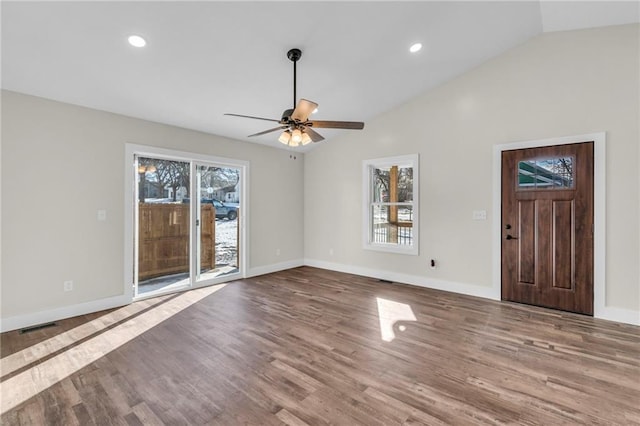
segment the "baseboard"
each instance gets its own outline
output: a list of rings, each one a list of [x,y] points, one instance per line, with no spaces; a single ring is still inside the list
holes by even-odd
[[[126,305],[132,303],[132,298],[128,295],[121,295],[116,296],[48,310],[4,318],[0,318],[0,332],[5,332],[50,322],[57,321],[76,316],[83,315]],[[248,277],[256,276],[293,268],[303,266],[304,263],[302,259],[284,262],[253,268],[248,271]]]
[[[341,272],[364,276],[422,287],[478,297],[494,300],[500,300],[500,294],[495,291],[492,287],[434,279],[420,276],[398,273],[390,271],[374,269],[310,259],[305,259],[304,264],[309,266]]]
[[[433,279],[413,275],[397,273],[389,271],[366,268],[355,266],[310,259],[305,259],[304,265],[341,272],[381,279],[428,288],[495,300],[501,300],[500,292],[500,288],[495,289],[491,287]],[[594,318],[640,326],[640,311],[613,307],[602,307],[595,310]]]
[[[608,307],[604,307],[596,308],[594,315],[595,318],[607,320],[622,323],[640,326],[640,311],[628,309],[613,307]]]
[[[302,266],[305,264],[303,259],[297,259],[289,261],[283,262],[262,266],[252,268],[247,271],[247,276],[248,278],[271,273],[278,272],[283,270],[290,269]]]
[[[495,289],[491,287],[441,280],[389,271],[310,259],[298,259],[249,269],[246,277],[252,277],[272,273],[305,265],[325,269],[413,285],[494,300],[500,300],[500,289]],[[0,319],[0,332],[5,332],[63,319],[127,305],[132,302],[131,297],[127,295],[120,295],[74,305]],[[640,311],[613,307],[600,307],[595,310],[594,318],[640,326]]]
[[[96,312],[107,309],[115,308],[129,304],[132,300],[127,294],[111,297],[53,309],[27,314],[4,318],[0,319],[0,332],[4,332],[32,326]]]

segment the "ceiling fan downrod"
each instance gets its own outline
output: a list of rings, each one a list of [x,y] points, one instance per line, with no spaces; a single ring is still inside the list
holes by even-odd
[[[287,56],[293,63],[293,71],[294,69],[293,76],[293,109],[295,109],[296,105],[297,98],[296,94],[297,76],[297,68],[296,66],[297,62],[301,57],[302,53],[300,49],[294,48],[287,51]]]

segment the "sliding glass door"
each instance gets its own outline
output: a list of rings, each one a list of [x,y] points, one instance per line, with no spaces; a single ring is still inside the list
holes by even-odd
[[[219,277],[239,273],[239,267],[238,256],[239,252],[240,216],[240,201],[241,186],[240,182],[241,168],[210,164],[196,164],[196,170],[198,199],[198,206],[196,210],[198,217],[196,221],[199,246],[197,252],[199,258],[196,263],[197,267],[196,282],[204,281]]]
[[[189,198],[190,178],[190,162],[139,156],[138,161],[138,245],[137,294],[139,295],[160,290],[165,291],[188,286],[190,282],[190,272],[191,256],[190,243],[191,227]]]
[[[240,242],[243,236],[241,200],[242,200],[246,166],[226,162],[204,161],[200,159],[167,156],[163,151],[161,156],[150,153],[136,153],[133,157],[136,181],[134,201],[133,298],[147,297],[230,280],[242,276],[240,265]]]

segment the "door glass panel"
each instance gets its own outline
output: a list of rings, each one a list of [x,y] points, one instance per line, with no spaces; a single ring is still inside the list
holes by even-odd
[[[574,165],[574,161],[573,157],[555,157],[557,158],[533,159],[518,162],[518,189],[564,189],[573,188],[574,178],[573,173]]]
[[[190,166],[188,162],[142,157],[137,157],[138,199],[138,258],[137,291],[138,295],[169,290],[189,285],[190,259],[190,208],[189,201],[190,175]]]
[[[198,206],[197,210],[199,215],[197,224],[198,236],[198,253],[196,281],[203,281],[239,272],[239,249],[240,177],[240,169],[210,165],[197,165],[198,193]]]

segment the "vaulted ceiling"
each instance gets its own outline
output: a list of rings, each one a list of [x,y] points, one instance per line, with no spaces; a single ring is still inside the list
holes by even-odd
[[[280,119],[281,111],[292,107],[292,65],[285,55],[290,48],[297,47],[304,51],[298,65],[298,95],[319,103],[318,120],[368,120],[544,32],[639,22],[638,2],[362,2],[242,2],[6,2],[2,4],[2,88],[84,106],[229,137],[279,147],[277,133],[251,138],[245,136],[274,126],[270,123],[222,115],[227,112]],[[148,43],[143,49],[130,46],[126,39],[132,34],[142,35]],[[421,51],[411,54],[408,47],[417,41],[424,45]],[[322,133],[328,140],[340,131],[323,129]]]

